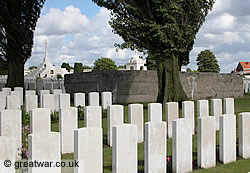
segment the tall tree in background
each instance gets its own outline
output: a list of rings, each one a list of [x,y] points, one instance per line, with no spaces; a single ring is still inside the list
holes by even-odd
[[[123,38],[124,42],[121,47],[128,45],[128,47],[138,47],[144,51],[149,51],[156,59],[158,78],[158,89],[159,91],[157,101],[163,103],[167,101],[181,101],[187,98],[180,81],[179,74],[180,64],[188,63],[189,57],[189,53],[193,47],[195,37],[204,21],[207,14],[211,10],[215,0],[145,0],[141,1],[129,0],[92,0],[100,6],[104,6],[111,11],[111,19],[110,24],[114,32]]]
[[[209,50],[203,50],[205,51],[201,51],[198,56],[196,62],[197,60],[197,64],[198,68],[197,70],[200,72],[214,72],[218,73],[220,72],[220,68],[219,67],[218,62],[214,54]]]
[[[113,60],[109,58],[99,58],[101,59],[97,59],[94,63],[93,71],[98,70],[118,70],[118,68]]]
[[[84,72],[83,71],[84,69],[82,63],[74,63],[74,73]]]
[[[61,68],[66,68],[66,69],[69,73],[71,68],[73,68],[68,64],[70,63],[63,62],[61,66]]]
[[[8,69],[8,73],[7,86],[12,88],[16,86],[24,87],[24,65],[27,60],[31,55],[33,44],[34,31],[36,26],[37,21],[40,16],[41,10],[44,4],[45,0],[1,0],[0,3],[0,64],[4,64],[5,69]]]

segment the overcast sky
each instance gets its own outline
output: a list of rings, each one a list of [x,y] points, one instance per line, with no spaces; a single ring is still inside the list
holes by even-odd
[[[108,23],[109,19],[109,13],[105,8],[100,8],[90,0],[47,0],[44,7],[36,28],[32,56],[26,63],[26,67],[33,65],[40,65],[44,56],[44,43],[47,38],[48,42],[48,55],[51,62],[57,66],[61,66],[62,62],[69,62],[72,66],[74,62],[81,62],[86,65],[92,65],[95,60],[101,57],[108,57],[113,59],[117,65],[121,65],[125,64],[134,52],[127,50],[121,50],[117,52],[114,47],[114,43],[122,43],[122,39],[118,36],[113,34],[111,28]],[[190,54],[190,64],[187,66],[193,69],[197,69],[196,62],[196,58],[200,51],[207,49],[211,50],[217,58],[220,66],[221,72],[231,72],[237,65],[241,61],[250,61],[250,0],[217,0],[212,11],[208,15],[196,38],[194,48]]]

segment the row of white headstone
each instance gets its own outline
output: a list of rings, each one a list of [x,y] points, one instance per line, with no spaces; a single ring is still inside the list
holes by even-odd
[[[74,168],[76,172],[102,172],[103,168],[102,153],[102,148],[103,140],[102,129],[98,123],[94,126],[88,126],[84,128],[77,129],[77,109],[73,108],[63,108],[60,112],[60,133],[50,132],[50,110],[45,108],[38,108],[31,111],[31,133],[28,140],[29,152],[29,161],[61,161],[61,152],[74,152],[74,156],[75,160],[79,161],[79,167]],[[135,124],[121,124],[112,126],[112,170],[115,172],[137,172],[137,157],[138,129]],[[167,123],[162,121],[150,121],[145,123],[144,156],[144,166],[145,172],[166,172],[166,155],[167,151],[166,147]],[[192,122],[190,119],[181,118],[173,120],[172,155],[172,172],[188,172],[192,171]],[[1,161],[8,159],[14,161],[17,153],[16,144],[20,145],[20,139],[21,129],[20,110],[3,110],[0,115],[1,119],[0,156]],[[215,116],[198,117],[198,164],[200,167],[207,168],[215,166],[216,162],[216,137]],[[236,161],[236,120],[235,115],[226,114],[219,116],[220,130],[220,141],[219,160],[225,163]],[[246,158],[250,158],[250,128],[248,125],[250,122],[250,113],[241,113],[239,116],[239,156]],[[47,172],[60,172],[61,168],[55,168],[30,168],[29,172],[37,172],[43,170]],[[13,122],[14,116],[19,118],[19,123],[8,123]],[[8,168],[1,168],[2,171]]]
[[[159,170],[159,172],[166,170],[166,141],[166,127],[166,123],[162,121],[162,104],[152,103],[148,105],[148,118],[149,122],[145,124],[145,139],[143,139],[143,106],[139,104],[133,104],[129,105],[129,123],[137,125],[131,125],[123,124],[123,106],[119,105],[113,105],[108,107],[108,142],[112,147],[113,140],[113,168],[114,172],[119,172],[124,170],[129,172],[137,169],[137,145],[132,144],[145,141],[145,168],[146,172],[152,172],[149,170]],[[43,138],[51,135],[60,140],[52,144],[60,146],[59,153],[75,152],[75,159],[81,161],[80,163],[84,161],[84,165],[79,168],[92,172],[93,166],[96,162],[96,158],[100,158],[101,166],[97,166],[98,170],[102,170],[102,145],[101,106],[87,106],[85,109],[85,128],[77,130],[77,108],[62,108],[60,111],[59,126],[60,130],[59,139],[57,133],[50,133],[50,110],[44,108],[31,110],[31,127],[32,135],[29,136],[29,157],[33,160],[38,160],[42,158],[52,159],[56,158],[47,158],[46,151],[50,150],[50,144],[45,144],[45,141],[54,141]],[[177,119],[173,121],[173,171],[183,171],[192,169],[192,138],[193,130],[192,126],[193,122],[191,118]],[[236,123],[228,123],[228,117],[234,117],[234,122],[236,117],[232,115],[228,116],[221,116],[220,125],[220,159],[225,163],[233,161],[230,157],[226,156],[236,144],[234,138]],[[202,102],[198,101],[199,120],[198,121],[198,158],[202,159],[197,163],[202,167],[211,167],[211,162],[207,163],[210,166],[205,166],[203,162],[211,161],[211,147],[206,150],[207,142],[208,135],[203,132],[202,127],[207,130],[202,124],[207,124],[205,119],[214,119],[210,121],[215,127],[215,118],[207,116],[202,108]],[[249,142],[245,137],[249,131],[245,126],[241,133],[248,131],[244,134],[241,134],[244,148],[242,153],[246,153]],[[192,102],[183,102],[183,106],[187,106],[185,110],[183,109],[184,114],[190,113],[193,108]],[[168,108],[168,105],[176,105],[176,103],[166,103],[166,115],[170,112],[177,111],[173,108]],[[128,167],[122,164],[124,160],[128,160],[132,162],[128,165],[135,165]],[[98,153],[93,156],[93,160],[86,157],[94,153]],[[234,103],[225,101],[226,107],[230,107],[229,103]],[[234,143],[233,147],[228,147],[228,143]],[[241,126],[247,121],[242,119]],[[44,148],[37,151],[33,148]],[[227,128],[233,129],[231,134]],[[90,143],[97,140],[101,142],[97,144],[96,142]],[[209,131],[213,134],[216,130]],[[99,138],[93,134],[99,134]],[[214,140],[209,140],[213,144]],[[78,142],[82,140],[84,144]],[[232,155],[236,157],[236,152]],[[84,137],[80,139],[79,135]],[[213,126],[207,125],[211,128]],[[84,148],[81,146],[87,146]]]
[[[49,90],[40,90],[39,97],[40,108],[47,108],[51,110],[51,112],[55,112],[54,111],[58,112],[60,108],[69,107],[70,107],[70,94],[64,93],[62,93],[62,90],[58,89],[54,89],[52,94]],[[0,110],[9,109],[20,109],[21,105],[23,105],[24,101],[23,100],[23,88],[19,87],[15,87],[13,92],[12,90],[11,92],[11,88],[2,88],[2,92],[0,92]],[[25,93],[25,109],[27,112],[33,109],[38,108],[38,96],[37,96],[35,91],[33,90],[26,90]],[[101,95],[101,100],[102,108],[106,110],[108,106],[112,105],[112,93],[110,92],[102,92]],[[89,93],[88,94],[88,105],[91,106],[99,106],[99,93],[97,92],[91,92]],[[85,106],[85,93],[74,93],[74,106],[76,107],[81,106]]]

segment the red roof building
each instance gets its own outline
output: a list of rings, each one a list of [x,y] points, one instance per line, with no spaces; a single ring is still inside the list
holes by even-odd
[[[237,72],[241,74],[250,74],[250,62],[239,62],[239,63],[236,69],[235,68],[235,72]]]

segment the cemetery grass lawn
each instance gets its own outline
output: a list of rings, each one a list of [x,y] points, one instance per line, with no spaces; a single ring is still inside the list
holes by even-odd
[[[232,172],[243,173],[250,172],[250,159],[246,160],[237,157],[237,162],[226,164],[222,164],[218,161],[219,151],[219,134],[217,131],[216,138],[217,162],[217,166],[209,169],[198,169],[197,164],[197,135],[193,135],[193,168],[194,172]],[[102,122],[103,128],[103,139],[104,143],[103,148],[103,173],[112,173],[112,148],[107,146],[107,117],[104,117]],[[235,98],[235,108],[237,123],[237,139],[238,137],[238,114],[242,112],[250,112],[250,94],[246,94],[243,98]],[[144,173],[144,144],[140,143],[138,146],[138,172]],[[172,168],[171,164],[172,160],[172,139],[167,139],[167,153],[166,160],[169,156],[171,161],[167,163],[167,168],[168,172],[172,172]],[[62,154],[62,160],[74,160],[74,154]],[[124,104],[124,111],[125,115],[124,120],[126,124],[128,121],[128,116],[127,114],[128,110],[128,106]],[[146,122],[148,118],[147,117],[148,112],[147,111],[147,103],[144,103],[144,121]],[[73,168],[62,169],[62,173],[73,173]],[[52,123],[52,131],[58,131],[58,123]],[[79,121],[78,126],[79,128],[83,127],[83,121]],[[195,100],[195,116],[197,117],[196,113],[197,111],[196,104]],[[163,108],[163,120],[165,120],[165,112]],[[181,109],[179,109],[179,115],[181,118]],[[238,152],[238,138],[237,140],[237,154]],[[195,122],[197,128],[197,119]]]

